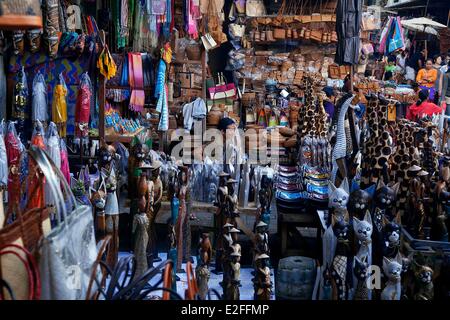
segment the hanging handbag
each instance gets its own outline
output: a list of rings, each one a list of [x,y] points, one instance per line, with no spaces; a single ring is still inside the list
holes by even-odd
[[[166,13],[166,0],[152,0],[151,5],[151,10],[153,15],[165,15]]]
[[[245,32],[245,25],[242,25],[233,23],[229,25],[229,29],[232,36],[236,38],[240,38],[244,36]]]
[[[258,17],[266,15],[266,9],[263,0],[247,0],[246,3],[246,15],[249,17]]]
[[[370,43],[367,43],[363,44],[361,49],[364,54],[367,55],[368,55],[374,52],[374,49],[372,44]]]
[[[227,84],[223,75],[219,73],[218,77],[219,79],[218,84],[212,87],[208,88],[209,95],[211,100],[217,100],[221,99],[234,98],[236,95],[237,91],[234,83]]]
[[[37,245],[44,235],[49,234],[51,229],[50,220],[50,212],[49,208],[34,208],[24,213],[18,208],[9,208],[9,214],[11,214],[13,209],[16,214],[16,221],[6,225],[9,216],[4,216],[3,201],[0,201],[0,221],[2,222],[0,230],[0,278],[7,282],[14,296],[10,294],[6,295],[0,291],[0,297],[7,299],[27,300],[32,299],[39,299],[40,293],[40,286],[39,271],[32,256],[36,254]],[[42,185],[42,180],[41,183],[35,186],[29,193],[28,202],[25,207],[29,206],[30,201],[34,196],[38,190],[38,185]],[[0,193],[0,199],[3,199],[3,190]],[[30,277],[31,273],[35,276]]]
[[[72,300],[85,299],[93,266],[98,254],[95,238],[92,207],[78,204],[65,178],[46,152],[41,149],[32,146],[29,151],[29,155],[35,160],[46,179],[47,183],[55,198],[56,216],[57,224],[43,240],[40,250],[41,257],[39,266],[41,275],[42,291],[42,299],[53,300]]]

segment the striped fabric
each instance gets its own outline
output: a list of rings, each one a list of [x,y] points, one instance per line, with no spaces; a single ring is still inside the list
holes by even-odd
[[[167,85],[164,85],[163,90],[159,97],[156,110],[161,113],[160,114],[160,121],[158,126],[158,130],[161,131],[167,131],[169,127],[169,113],[168,108]]]

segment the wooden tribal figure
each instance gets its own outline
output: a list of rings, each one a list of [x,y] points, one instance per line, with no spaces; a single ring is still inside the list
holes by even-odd
[[[398,256],[394,259],[390,259],[385,257],[383,259],[383,271],[387,278],[387,281],[383,290],[381,294],[381,300],[400,300],[401,294],[401,283],[402,263],[402,259],[400,255],[396,255]]]
[[[103,168],[101,173],[106,186],[107,193],[106,200],[105,208],[106,224],[106,233],[112,236],[110,244],[110,251],[109,249],[110,256],[107,260],[109,265],[112,267],[116,265],[118,257],[119,245],[119,207],[117,195],[116,191],[117,189],[117,181],[114,166],[111,166],[110,170],[108,171]]]
[[[148,234],[149,222],[148,217],[146,213],[146,209],[147,205],[145,198],[141,198],[139,205],[139,214],[134,215],[132,229],[134,241],[134,246],[133,252],[136,259],[136,268],[134,276],[134,279],[139,279],[140,276],[148,270],[147,251],[148,239],[149,241]]]
[[[214,273],[218,274],[223,271],[222,266],[222,258],[224,250],[223,245],[223,238],[222,229],[225,222],[226,201],[228,194],[228,188],[226,182],[227,178],[230,177],[228,173],[223,172],[219,174],[219,186],[217,192],[215,206],[216,204],[217,208],[214,218],[216,250],[215,259],[215,268]]]
[[[208,233],[203,233],[200,240],[199,245],[199,254],[197,262],[196,272],[196,276],[198,289],[198,293],[201,299],[205,300],[208,292],[208,284],[210,276],[209,266],[212,256],[212,247],[210,239]]]
[[[162,182],[160,178],[160,172],[161,162],[156,160],[152,163],[151,168],[150,178],[152,186],[152,207],[150,211],[151,215],[149,215],[149,244],[148,251],[153,257],[153,261],[156,262],[161,260],[158,256],[157,245],[156,247],[157,240],[157,236],[155,222],[158,213],[161,207],[163,190]]]
[[[253,280],[254,284],[254,300],[270,300],[272,289],[271,274],[269,266],[269,258],[270,258],[267,254],[263,253],[256,256],[255,259],[255,276]]]
[[[186,199],[188,191],[188,172],[187,167],[180,166],[179,180],[180,186],[178,198],[179,198],[179,210],[176,230],[177,232],[177,255],[178,253],[177,262],[177,272],[185,272],[182,268],[182,264],[184,255],[184,246],[185,244],[188,251],[190,247],[190,244],[186,243],[186,239],[185,235],[188,224],[187,208]]]
[[[107,192],[105,184],[103,180],[98,187],[98,189],[91,189],[91,196],[90,201],[93,207],[94,211],[94,223],[96,238],[97,242],[105,238],[106,234],[106,222],[105,211]]]

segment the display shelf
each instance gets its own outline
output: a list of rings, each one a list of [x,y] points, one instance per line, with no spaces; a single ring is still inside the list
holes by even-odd
[[[131,143],[131,142],[135,136],[136,136],[140,133],[146,128],[143,127],[139,129],[134,133],[130,134],[120,134],[122,135],[116,134],[106,134],[105,137],[105,142],[109,143],[116,142],[124,143],[126,144]]]

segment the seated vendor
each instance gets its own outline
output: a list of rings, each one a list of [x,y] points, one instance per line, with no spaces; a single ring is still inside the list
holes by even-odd
[[[434,89],[438,74],[437,70],[433,67],[433,61],[430,59],[428,59],[425,64],[425,68],[420,69],[417,75],[416,80],[422,89],[428,89],[430,90],[429,97],[431,100],[435,97],[434,96],[435,89]]]
[[[431,102],[427,101],[429,96],[429,91],[426,89],[422,89],[419,93],[419,97],[418,101],[414,104],[408,107],[406,118],[409,120],[413,120],[415,121],[426,116],[430,117],[436,114],[441,114],[442,108],[435,104]]]
[[[335,103],[335,95],[334,88],[330,87],[331,86],[327,86],[323,88],[323,90],[325,93],[327,98],[324,101],[323,105],[325,110],[328,115],[329,119],[332,119],[334,114],[335,106],[334,101]]]

